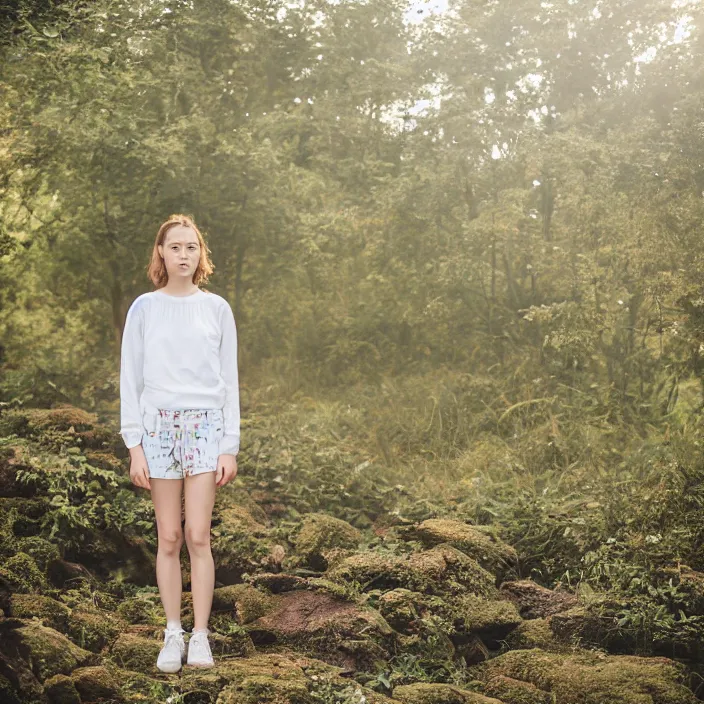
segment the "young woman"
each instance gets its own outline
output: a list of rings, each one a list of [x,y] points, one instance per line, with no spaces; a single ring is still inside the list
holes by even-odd
[[[204,238],[190,217],[173,214],[158,230],[148,271],[156,290],[138,296],[128,310],[122,341],[120,378],[121,434],[130,452],[130,478],[134,485],[150,490],[155,510],[158,536],[156,567],[157,582],[166,618],[163,646],[157,660],[157,667],[166,673],[179,671],[186,653],[180,618],[182,588],[180,554],[184,538],[181,522],[182,494],[185,507],[185,538],[190,558],[194,624],[188,646],[187,665],[209,667],[214,664],[208,640],[208,626],[214,587],[214,565],[210,547],[210,530],[216,487],[222,487],[236,475],[240,436],[240,420],[236,326],[231,307],[224,298],[199,287],[213,271]]]

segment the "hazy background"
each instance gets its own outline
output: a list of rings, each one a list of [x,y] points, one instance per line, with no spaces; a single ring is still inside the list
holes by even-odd
[[[700,471],[704,322],[702,215],[704,211],[704,56],[702,3],[697,0],[598,0],[422,2],[142,2],[1,3],[0,191],[0,400],[6,407],[74,403],[117,426],[119,347],[126,310],[137,295],[151,288],[145,271],[157,227],[173,211],[191,214],[207,236],[217,270],[208,286],[233,305],[238,326],[242,405],[242,472],[264,465],[297,474],[304,468],[360,468],[445,501],[471,501],[476,520],[493,520],[517,497],[531,505],[553,491],[585,505],[604,497],[617,502],[600,521],[621,520],[632,503],[655,510],[657,502],[629,495],[674,473],[678,496],[691,495],[679,471]],[[668,527],[663,515],[647,516],[641,529],[657,533]],[[693,563],[701,545],[698,523],[687,537]]]

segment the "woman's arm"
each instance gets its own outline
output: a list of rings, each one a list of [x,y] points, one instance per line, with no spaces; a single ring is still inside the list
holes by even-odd
[[[224,434],[219,443],[219,454],[231,454],[236,456],[239,450],[240,436],[240,416],[236,325],[231,307],[226,300],[225,305],[221,306],[221,328],[222,332],[220,350],[221,373],[226,386],[226,400],[223,408],[224,424]]]
[[[121,344],[120,386],[121,416],[121,427],[120,432],[128,449],[141,444],[143,432],[143,425],[140,407],[140,397],[144,387],[143,372],[144,342],[143,338],[144,330],[142,305],[133,303],[127,314]]]

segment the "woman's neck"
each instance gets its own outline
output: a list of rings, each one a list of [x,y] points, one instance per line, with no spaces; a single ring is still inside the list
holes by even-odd
[[[195,293],[199,290],[198,286],[189,281],[183,283],[179,282],[175,283],[169,282],[159,290],[168,295],[178,297],[191,295]]]

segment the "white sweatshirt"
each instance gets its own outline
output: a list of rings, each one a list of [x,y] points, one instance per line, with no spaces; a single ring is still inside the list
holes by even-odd
[[[120,379],[121,423],[120,433],[128,448],[140,445],[143,434],[156,417],[158,409],[223,409],[224,434],[219,443],[219,454],[237,454],[239,450],[240,424],[236,325],[230,304],[219,295],[199,289],[195,294],[177,297],[158,290],[139,295],[129,308],[122,337]]]

